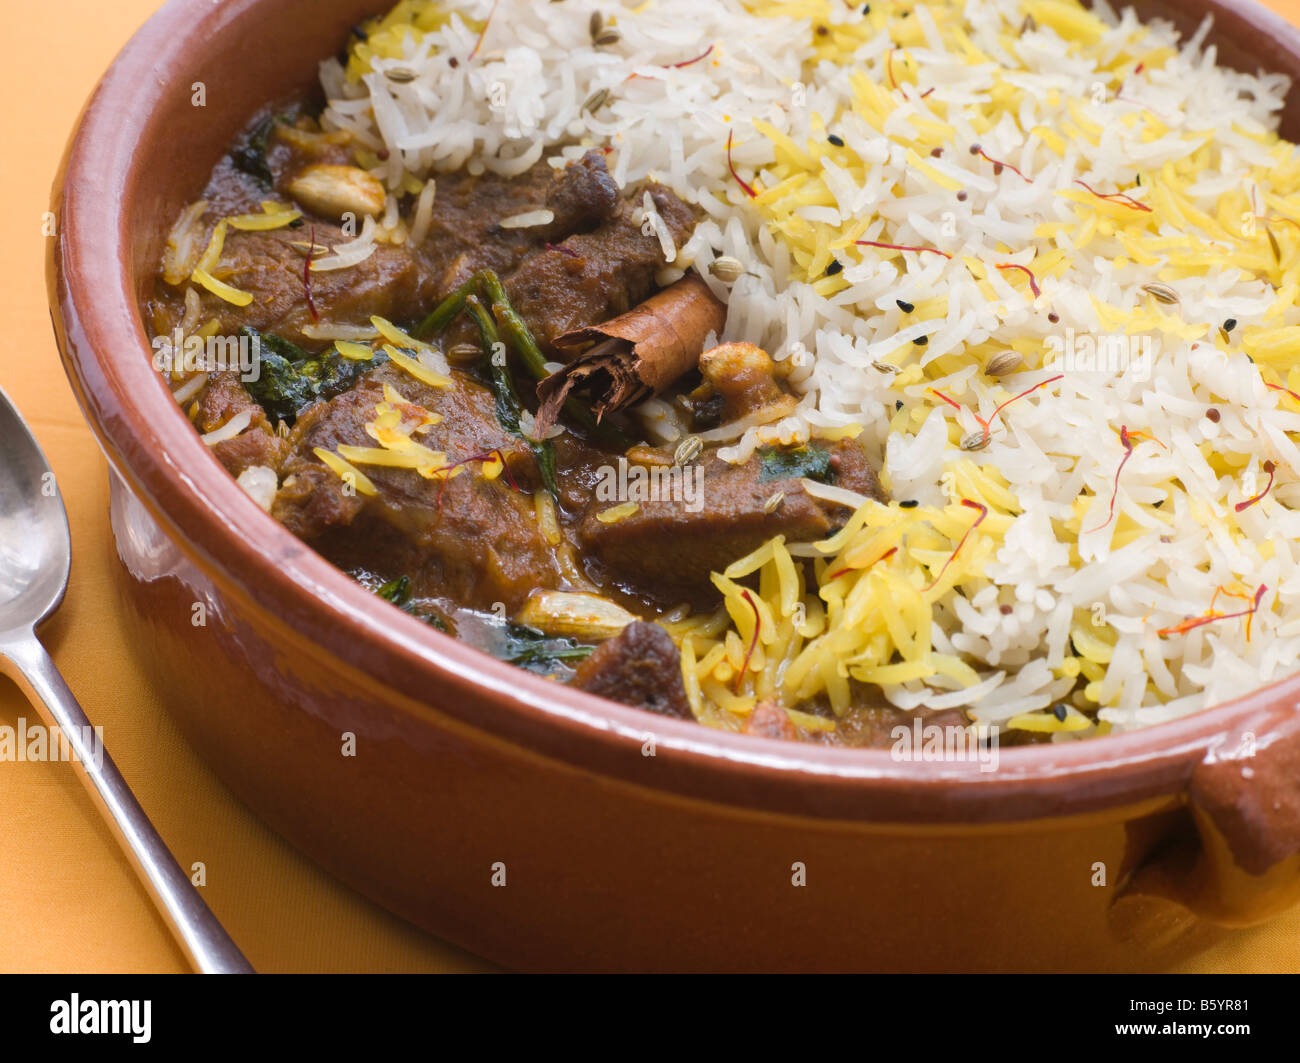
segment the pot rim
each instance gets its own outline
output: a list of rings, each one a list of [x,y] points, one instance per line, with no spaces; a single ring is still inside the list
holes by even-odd
[[[51,308],[64,366],[88,421],[115,471],[185,552],[220,588],[255,608],[268,624],[295,634],[307,655],[382,680],[396,698],[432,723],[439,715],[572,766],[664,792],[781,813],[893,823],[993,823],[1080,814],[1176,795],[1205,754],[1273,705],[1300,702],[1300,674],[1275,682],[1228,703],[1140,731],[1083,741],[999,750],[997,771],[981,771],[978,762],[896,761],[888,750],[832,748],[742,735],[660,717],[555,684],[492,658],[396,611],[303,544],[256,505],[208,451],[154,369],[137,299],[129,225],[135,203],[133,187],[149,161],[136,147],[149,142],[161,95],[182,84],[191,51],[277,0],[170,0],[133,37],[106,72],[81,117],[54,185],[52,207],[60,223],[47,266]],[[1239,13],[1291,53],[1300,56],[1300,32],[1278,16],[1238,0],[1208,0],[1215,13]],[[444,689],[436,707],[424,695],[432,681]],[[647,736],[654,735],[654,756],[642,755]]]

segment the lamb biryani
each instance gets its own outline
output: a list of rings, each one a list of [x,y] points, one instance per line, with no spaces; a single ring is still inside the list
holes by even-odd
[[[274,519],[395,608],[517,666],[651,712],[750,733],[851,746],[890,746],[895,728],[924,720],[1020,742],[1067,742],[1171,721],[1282,676],[1300,665],[1300,308],[1300,152],[1276,134],[1287,79],[1217,66],[1208,22],[1192,37],[1097,1],[985,0],[848,4],[840,0],[407,0],[355,27],[309,91],[256,113],[173,226],[145,312],[166,383],[214,456]]]

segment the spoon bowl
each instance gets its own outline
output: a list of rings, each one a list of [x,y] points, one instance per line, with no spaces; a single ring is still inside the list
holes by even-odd
[[[53,473],[32,434],[6,394],[0,388],[0,453],[6,457],[0,468],[0,632],[37,626],[53,613],[63,599],[70,572],[71,542],[65,508]]]

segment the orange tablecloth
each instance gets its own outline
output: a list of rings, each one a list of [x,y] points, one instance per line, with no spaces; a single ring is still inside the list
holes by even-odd
[[[75,558],[67,601],[45,632],[45,641],[92,721],[105,727],[106,746],[182,866],[206,864],[205,898],[258,969],[265,971],[455,971],[487,969],[488,964],[412,928],[361,898],[309,863],[238,804],[188,746],[144,680],[133,671],[116,623],[121,606],[110,567],[115,563],[108,522],[105,464],[80,414],[60,367],[49,324],[43,278],[42,216],[57,163],[84,99],[120,47],[159,4],[158,0],[62,0],[24,9],[22,17],[8,20],[9,43],[0,73],[5,161],[0,176],[8,252],[0,258],[0,315],[7,339],[0,361],[0,383],[25,413],[57,474],[69,510]],[[68,765],[0,762],[0,971],[183,971],[186,964]],[[1183,970],[1236,972],[1300,970],[1300,908],[1264,928],[1230,934]],[[37,715],[8,681],[0,678],[0,726]],[[1270,0],[1270,5],[1300,21],[1300,0]]]

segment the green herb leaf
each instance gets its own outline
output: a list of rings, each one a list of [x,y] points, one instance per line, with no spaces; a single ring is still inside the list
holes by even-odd
[[[760,451],[760,482],[783,479],[795,479],[806,478],[828,484],[833,482],[834,474],[831,466],[829,450],[815,446],[802,446],[794,448],[773,448]]]
[[[547,673],[558,663],[584,659],[594,651],[594,646],[582,644],[568,638],[548,636],[532,628],[513,623],[508,623],[504,626],[502,643],[495,655],[500,659],[532,671]]]
[[[321,355],[312,355],[289,340],[271,333],[261,333],[246,325],[240,333],[256,342],[259,353],[259,374],[257,380],[245,381],[248,392],[262,407],[271,421],[283,420],[292,424],[301,410],[319,400],[332,398],[351,389],[364,374],[389,359],[381,350],[370,361],[356,361],[345,358],[332,348]]]
[[[272,423],[282,420],[292,424],[300,410],[314,401],[315,394],[310,380],[302,376],[292,363],[280,355],[264,352],[259,359],[259,374],[257,379],[245,381],[245,385],[250,395],[263,409]]]
[[[260,333],[256,330],[246,326],[240,332],[251,339],[256,337],[262,347],[292,363],[306,362],[312,359],[311,353],[289,340],[272,333]]]
[[[422,611],[413,600],[412,582],[408,576],[403,575],[376,588],[375,594],[401,609],[409,615],[424,622],[445,633],[448,629],[446,622],[438,613]]]
[[[260,187],[268,191],[273,187],[274,177],[265,158],[270,135],[279,116],[272,115],[266,117],[253,128],[242,143],[231,152],[231,160],[235,168],[253,177]]]
[[[411,580],[408,576],[403,575],[380,586],[375,592],[378,596],[399,607],[404,607],[410,603],[412,596]]]
[[[300,366],[302,374],[313,382],[318,398],[329,399],[350,390],[360,378],[377,366],[389,359],[384,351],[377,351],[369,361],[359,361],[345,358],[335,350],[331,350],[321,358],[310,360]],[[413,357],[416,352],[410,352]]]

